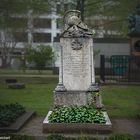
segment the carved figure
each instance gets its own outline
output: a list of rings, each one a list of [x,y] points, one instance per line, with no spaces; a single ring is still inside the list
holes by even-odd
[[[64,17],[64,20],[65,26],[64,30],[61,35],[61,36],[68,37],[73,37],[71,36],[76,37],[83,37],[81,36],[85,37],[88,36],[92,36],[92,33],[89,29],[86,24],[81,21],[81,18],[80,11],[76,10],[71,10],[67,12],[66,13]]]

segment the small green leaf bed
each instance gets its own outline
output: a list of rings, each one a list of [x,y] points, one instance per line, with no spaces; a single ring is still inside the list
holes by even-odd
[[[25,108],[21,105],[17,103],[13,103],[13,104],[0,105],[0,126],[8,126],[13,122],[20,116],[25,112]]]
[[[106,121],[102,111],[96,109],[91,106],[82,106],[80,107],[75,106],[71,107],[63,107],[55,108],[49,117],[49,119],[48,117],[50,123],[95,123],[102,124],[106,123]]]

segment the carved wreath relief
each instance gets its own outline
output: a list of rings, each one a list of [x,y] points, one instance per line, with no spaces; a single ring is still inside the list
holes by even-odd
[[[72,49],[75,50],[80,50],[82,48],[82,44],[78,38],[74,39],[73,38],[71,45],[72,45]]]

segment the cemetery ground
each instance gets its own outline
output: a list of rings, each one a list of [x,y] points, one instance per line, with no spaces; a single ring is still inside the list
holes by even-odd
[[[57,84],[58,80],[58,75],[52,75],[52,71],[44,71],[41,75],[36,71],[26,71],[25,73],[21,71],[16,71],[12,72],[8,71],[1,71],[0,76],[0,104],[6,104],[18,102],[19,103],[27,108],[27,110],[34,110],[37,114],[35,118],[26,125],[23,128],[19,133],[20,134],[21,133],[29,135],[40,135],[42,127],[41,128],[42,122],[47,113],[53,105],[53,91]],[[139,125],[140,121],[140,90],[140,86],[128,86],[120,85],[116,86],[106,85],[108,86],[103,86],[101,87],[101,91],[103,98],[103,104],[105,104],[105,107],[111,119],[116,125],[120,131],[116,129],[116,133],[117,132],[121,132],[121,127],[129,129],[133,131],[134,133],[133,125],[131,128],[132,122],[133,122],[138,125]],[[9,89],[5,83],[5,79],[9,79],[7,78],[16,78],[18,81],[23,82],[27,85],[25,89]],[[119,124],[120,123],[123,125],[119,126]],[[33,128],[33,130],[30,129]],[[138,129],[140,128],[139,126]]]

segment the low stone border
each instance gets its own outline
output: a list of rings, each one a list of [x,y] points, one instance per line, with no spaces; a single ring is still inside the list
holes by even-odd
[[[102,134],[109,133],[112,131],[112,124],[108,116],[107,112],[104,112],[104,115],[106,119],[106,123],[105,124],[101,124],[85,123],[49,123],[48,117],[49,117],[52,112],[53,111],[49,111],[46,117],[43,122],[43,133],[82,133],[80,132],[89,133],[98,133]]]
[[[30,120],[33,116],[34,114],[35,116],[35,112],[33,111],[27,111],[27,112],[23,114],[23,115],[18,118],[17,119],[16,121],[9,126],[5,127],[0,127],[0,132],[16,132],[20,130],[27,122],[28,120],[29,122],[29,118]]]
[[[8,88],[13,89],[24,89],[25,88],[25,84],[23,83],[10,83],[9,85],[8,83]]]
[[[13,79],[11,78],[12,79],[7,79],[5,80],[6,84],[15,83],[17,83],[17,79]]]

